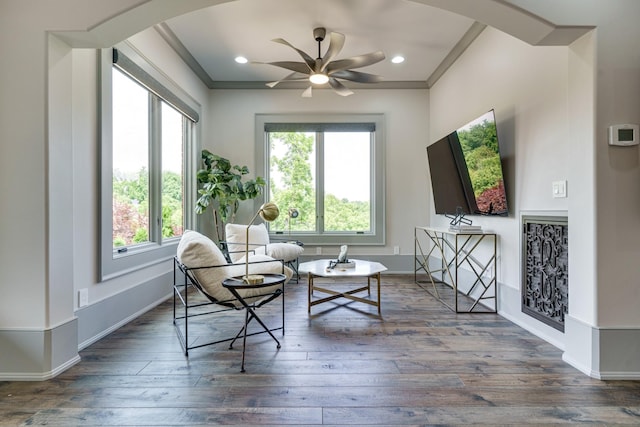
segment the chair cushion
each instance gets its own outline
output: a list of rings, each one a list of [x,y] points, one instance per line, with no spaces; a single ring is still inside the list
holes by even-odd
[[[212,298],[218,301],[230,300],[234,297],[227,289],[222,286],[222,281],[227,278],[237,276],[244,276],[246,268],[245,264],[228,264],[222,252],[212,240],[198,232],[187,229],[183,234],[177,248],[177,259],[188,268],[201,267],[216,267],[193,270],[194,275],[202,287],[203,292],[207,293]],[[249,274],[257,274],[282,273],[282,263],[264,255],[249,256],[249,262],[266,261],[273,261],[256,264],[249,264]],[[249,303],[259,299],[251,297],[273,291],[281,286],[277,285],[271,287],[243,290],[238,293]],[[286,277],[285,283],[292,277],[293,271],[286,266],[284,273]]]
[[[285,274],[285,284],[290,280],[293,274],[293,270],[288,267],[284,266],[284,273],[283,270],[283,264],[266,255],[249,255],[249,274]],[[263,298],[257,296],[272,292],[281,287],[281,284],[262,288],[238,290],[238,292],[247,303],[251,303],[259,300]],[[244,276],[246,272],[246,265],[243,257],[240,261],[225,268],[228,274],[226,277],[235,277]],[[222,288],[227,292],[226,288]],[[241,305],[238,302],[237,306]],[[231,296],[230,292],[229,297]]]
[[[266,248],[267,255],[271,256],[273,258],[277,259],[281,259],[287,262],[295,260],[300,255],[303,253],[304,249],[303,247],[296,244],[283,242],[281,243],[269,243]]]
[[[225,238],[227,242],[230,258],[232,262],[236,262],[243,257],[246,249],[246,236],[247,226],[242,224],[234,224],[228,223],[225,227]],[[251,225],[249,229],[249,250],[257,254],[265,254],[265,247],[269,242],[269,234],[263,222],[262,224]]]

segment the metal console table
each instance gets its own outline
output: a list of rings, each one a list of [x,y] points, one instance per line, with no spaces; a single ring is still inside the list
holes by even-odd
[[[497,237],[496,233],[455,231],[426,227],[414,227],[414,281],[455,313],[497,313],[497,267],[496,263],[497,243]],[[436,284],[445,284],[453,293],[451,304],[441,295],[444,291],[439,291]],[[430,264],[430,257],[439,258],[439,267],[433,268]],[[459,281],[468,277],[470,284],[461,289]],[[428,280],[419,280],[418,275],[422,272],[426,273]],[[427,287],[421,286],[427,283]]]

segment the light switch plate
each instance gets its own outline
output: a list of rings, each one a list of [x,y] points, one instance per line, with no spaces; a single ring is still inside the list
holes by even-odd
[[[552,182],[552,193],[554,198],[566,198],[567,196],[567,182],[566,180],[562,180],[560,181],[556,181]]]
[[[80,289],[78,292],[78,307],[80,308],[85,306],[88,305],[89,300],[88,289],[84,288],[85,289]]]

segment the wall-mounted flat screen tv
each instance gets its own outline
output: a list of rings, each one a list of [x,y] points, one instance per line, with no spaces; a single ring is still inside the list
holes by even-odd
[[[508,209],[494,111],[491,110],[427,147],[427,152],[436,214],[453,214],[461,213],[475,215],[508,215]]]

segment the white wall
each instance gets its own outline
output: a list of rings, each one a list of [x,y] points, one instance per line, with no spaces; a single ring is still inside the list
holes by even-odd
[[[607,127],[615,123],[640,123],[640,56],[637,49],[640,32],[637,19],[640,14],[640,2],[629,0],[596,1],[586,2],[579,0],[510,0],[515,4],[560,24],[591,25],[596,27],[593,36],[593,53],[588,53],[580,43],[574,43],[571,56],[572,78],[592,56],[595,66],[592,79],[595,92],[593,99],[584,100],[595,105],[595,112],[592,117],[582,116],[582,128],[575,128],[586,140],[591,136],[593,156],[590,163],[582,163],[585,169],[593,169],[594,188],[591,194],[581,194],[579,201],[586,206],[592,200],[593,208],[587,216],[593,216],[592,226],[580,226],[575,233],[594,233],[590,257],[581,257],[582,263],[577,267],[590,272],[596,286],[580,289],[592,303],[588,308],[584,305],[569,319],[573,330],[580,331],[578,335],[592,342],[590,357],[593,363],[585,365],[584,371],[597,377],[616,378],[640,378],[640,277],[639,273],[640,247],[637,243],[640,237],[640,147],[623,148],[607,146]],[[572,107],[581,105],[578,90],[572,87]],[[571,163],[584,160],[584,153],[576,150]],[[576,343],[573,355],[580,360],[581,346]],[[592,321],[586,317],[583,310],[593,311]],[[578,73],[578,79],[590,78],[584,73]],[[584,253],[585,248],[578,245],[578,250]],[[594,372],[588,372],[592,365]]]
[[[255,143],[254,136],[255,114],[310,113],[381,113],[385,115],[386,133],[386,198],[387,240],[385,246],[351,246],[349,252],[354,255],[361,254],[373,255],[380,254],[393,255],[393,246],[400,246],[401,254],[408,255],[413,253],[413,225],[426,225],[428,220],[426,195],[430,185],[426,168],[426,149],[429,131],[427,118],[429,114],[428,90],[397,90],[355,89],[355,94],[348,97],[341,97],[329,90],[315,90],[312,98],[300,97],[302,90],[287,90],[271,89],[267,90],[211,90],[211,114],[208,118],[212,127],[210,140],[203,141],[203,147],[230,159],[235,164],[247,165],[251,172],[255,171]],[[237,221],[250,218],[251,203],[243,203]],[[310,246],[306,252],[315,255],[315,250]],[[337,251],[329,249],[332,254]]]
[[[555,330],[522,314],[520,308],[521,259],[520,216],[522,212],[545,212],[566,215],[568,199],[552,199],[551,181],[568,178],[567,165],[571,155],[566,141],[569,134],[567,102],[568,79],[567,74],[567,47],[533,47],[493,28],[487,28],[446,74],[431,90],[431,141],[435,141],[483,113],[493,108],[496,116],[498,135],[505,171],[505,183],[510,214],[508,218],[470,217],[475,223],[499,234],[498,277],[500,288],[499,312],[563,348],[563,336]],[[436,215],[431,208],[431,225],[446,227],[448,220],[444,216]]]
[[[597,69],[597,107],[595,119],[595,165],[597,189],[597,300],[597,326],[627,328],[640,326],[640,278],[638,264],[640,257],[640,247],[637,243],[640,239],[640,151],[638,147],[628,148],[608,147],[607,142],[607,126],[619,123],[640,123],[640,57],[637,46],[640,35],[638,20],[640,13],[640,2],[632,0],[595,1],[567,0],[560,2],[549,0],[511,0],[517,5],[547,17],[554,22],[578,25],[593,25],[597,27],[596,51]]]
[[[5,66],[0,68],[0,81],[4,82],[0,99],[0,178],[3,183],[16,183],[0,186],[0,198],[2,205],[2,219],[0,223],[0,233],[3,242],[0,246],[0,269],[3,273],[4,292],[9,292],[0,301],[0,311],[3,315],[2,325],[7,328],[24,327],[42,327],[46,324],[45,295],[42,291],[42,284],[45,280],[45,207],[43,203],[46,191],[44,175],[45,163],[45,79],[42,72],[47,68],[46,56],[47,42],[43,32],[34,30],[43,26],[42,18],[28,19],[6,8],[18,8],[17,2],[3,3],[0,15],[0,49],[3,53]],[[16,307],[33,306],[32,313],[17,312]],[[13,111],[21,111],[19,116]],[[31,66],[24,67],[25,62]]]
[[[640,119],[640,59],[630,44],[640,35],[632,17],[640,14],[640,3],[622,2],[592,3],[581,16],[582,24],[597,24],[598,28],[567,47],[530,46],[489,27],[431,90],[431,135],[434,140],[487,109],[495,107],[501,146],[506,144],[507,188],[512,215],[507,219],[478,219],[479,223],[498,232],[500,236],[501,313],[565,350],[563,358],[581,371],[598,378],[640,378],[640,292],[637,262],[640,257],[637,241],[640,236],[640,173],[638,147],[623,149],[607,146],[606,127],[615,123],[637,123]],[[569,305],[565,333],[560,333],[520,313],[520,262],[519,215],[532,211],[567,213],[569,220]],[[568,179],[568,199],[551,198],[551,181]],[[433,224],[443,225],[443,219],[434,217]],[[567,16],[565,20],[560,22],[577,23]]]

